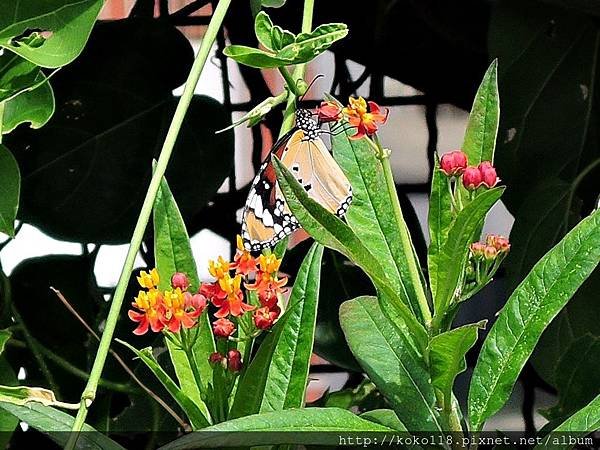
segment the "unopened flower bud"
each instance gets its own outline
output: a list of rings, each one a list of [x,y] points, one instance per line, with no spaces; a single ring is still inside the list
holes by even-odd
[[[225,356],[218,352],[213,352],[209,357],[209,363],[214,364],[221,364],[225,369],[227,365],[227,359]]]
[[[241,371],[243,366],[240,352],[235,349],[231,349],[233,350],[229,350],[227,355],[228,367],[229,370],[235,373]]]
[[[508,238],[502,236],[496,235],[488,235],[486,239],[486,243],[488,246],[492,246],[500,253],[507,253],[510,249],[510,244]]]
[[[182,290],[182,291],[186,291],[190,285],[188,277],[184,273],[178,272],[174,274],[173,275],[171,279],[171,285],[174,289],[178,288]]]
[[[262,307],[255,311],[253,315],[254,322],[257,328],[263,330],[269,329],[272,326],[279,315],[279,308],[273,309],[272,310],[267,307]]]
[[[490,161],[485,161],[479,164],[478,168],[481,174],[482,184],[489,188],[494,187],[498,183],[499,179],[498,179],[496,170],[493,166]]]
[[[218,337],[227,338],[232,335],[235,331],[235,325],[229,319],[221,318],[213,322],[212,328],[213,326],[213,334]]]
[[[465,153],[461,151],[454,151],[443,154],[440,160],[440,170],[448,176],[458,176],[463,173],[467,166],[467,157]]]
[[[482,176],[480,170],[476,167],[471,166],[466,168],[462,176],[463,181],[463,185],[466,189],[470,190],[474,190],[480,187],[482,183]]]
[[[337,121],[342,117],[342,107],[334,102],[332,101],[323,101],[317,109],[319,122],[323,123]]]
[[[475,258],[479,258],[483,257],[486,246],[486,245],[480,242],[471,243],[470,250],[472,254]]]
[[[484,254],[484,258],[489,261],[494,260],[497,256],[498,252],[495,247],[491,246],[485,246]]]

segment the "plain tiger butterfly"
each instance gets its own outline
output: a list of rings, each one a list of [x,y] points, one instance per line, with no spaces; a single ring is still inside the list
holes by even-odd
[[[296,113],[296,124],[292,130],[277,141],[261,166],[253,182],[243,211],[242,222],[242,237],[245,248],[250,251],[257,251],[274,246],[301,226],[289,209],[277,182],[276,173],[271,161],[271,155],[275,154],[287,169],[291,171],[310,197],[331,212],[341,217],[345,214],[352,200],[352,188],[346,176],[333,158],[320,136],[322,131],[318,123],[313,119],[310,111],[300,108]]]

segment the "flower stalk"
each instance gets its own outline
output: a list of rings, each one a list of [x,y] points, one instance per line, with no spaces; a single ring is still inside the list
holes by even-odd
[[[81,398],[81,404],[72,428],[72,433],[65,448],[71,450],[75,447],[79,434],[83,427],[89,409],[95,397],[99,380],[101,376],[116,326],[128,283],[135,259],[141,245],[145,231],[151,215],[155,199],[162,179],[165,173],[176,141],[187,111],[194,95],[195,89],[230,4],[232,0],[220,0],[212,16],[205,35],[186,82],[164,142],[149,186],[135,227],[126,258],[113,298],[106,322],[105,327],[88,381]]]

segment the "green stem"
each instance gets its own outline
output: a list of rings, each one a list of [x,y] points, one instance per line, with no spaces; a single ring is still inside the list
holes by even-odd
[[[382,157],[381,161],[388,192],[391,200],[400,233],[400,240],[405,255],[410,278],[412,284],[415,290],[420,311],[427,328],[429,328],[432,320],[431,312],[423,285],[420,270],[417,264],[417,259],[408,228],[404,219],[398,197],[389,158],[377,141],[378,146],[381,150]]]
[[[5,107],[5,102],[0,102],[0,144],[2,143],[3,131],[3,123]]]
[[[298,90],[297,80],[299,80],[295,78],[290,73],[286,67],[279,67],[279,71],[283,77],[289,90],[295,96],[299,96],[303,94]]]
[[[280,138],[293,128],[296,106],[296,95],[289,95],[287,102],[282,125],[279,136]],[[314,4],[314,0],[305,0],[303,10],[303,17],[302,21],[301,32],[308,33],[312,31]],[[306,64],[298,64],[295,69],[292,76],[293,80],[303,79],[305,75]]]
[[[71,435],[65,449],[72,450],[75,446],[79,433],[84,425],[88,410],[95,397],[97,388],[113,336],[136,256],[140,248],[147,225],[151,215],[154,202],[172,152],[199,79],[230,4],[232,0],[220,0],[212,16],[199,50],[187,79],[183,93],[179,101],[161,151],[135,227],[121,275],[115,291],[102,336],[87,385],[82,395],[81,405],[74,422]]]

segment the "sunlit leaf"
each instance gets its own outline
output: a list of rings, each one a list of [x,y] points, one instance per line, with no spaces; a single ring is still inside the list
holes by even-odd
[[[19,203],[20,187],[20,173],[18,165],[11,152],[4,146],[0,144],[0,178],[2,181],[2,195],[0,195],[0,232],[7,234],[14,237],[14,223],[16,216]]]

